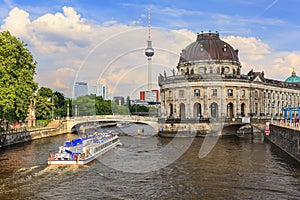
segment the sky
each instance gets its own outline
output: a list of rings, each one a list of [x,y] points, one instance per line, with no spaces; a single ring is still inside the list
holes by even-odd
[[[198,32],[218,31],[222,40],[226,41],[234,48],[239,50],[239,58],[242,65],[242,73],[246,74],[249,70],[264,71],[266,77],[283,81],[290,75],[294,67],[297,74],[300,74],[300,25],[299,16],[300,0],[214,0],[206,1],[160,0],[145,1],[141,0],[107,0],[103,1],[79,0],[5,0],[0,2],[0,31],[9,30],[11,34],[15,36],[28,45],[27,47],[32,53],[37,63],[35,79],[41,87],[48,87],[55,91],[62,92],[67,97],[73,97],[73,86],[75,82],[80,81],[88,82],[90,88],[99,83],[107,85],[110,92],[115,96],[138,98],[139,90],[147,90],[147,59],[143,52],[147,46],[148,32],[148,7],[151,11],[151,38],[155,54],[152,61],[152,87],[157,89],[157,78],[160,73],[170,75],[178,63],[181,50],[194,41]]]

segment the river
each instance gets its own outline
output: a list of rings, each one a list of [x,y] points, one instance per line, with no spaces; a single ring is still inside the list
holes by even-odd
[[[125,199],[300,199],[300,165],[272,144],[260,140],[242,139],[231,137],[218,139],[216,144],[205,158],[199,158],[199,151],[204,142],[204,138],[177,138],[173,139],[163,138],[153,136],[154,132],[148,125],[136,125],[121,129],[130,135],[119,137],[123,145],[108,152],[88,165],[67,167],[63,166],[47,166],[46,162],[49,152],[55,150],[67,139],[78,137],[78,134],[67,134],[6,147],[0,149],[0,199]],[[137,134],[137,129],[140,129],[140,135]]]

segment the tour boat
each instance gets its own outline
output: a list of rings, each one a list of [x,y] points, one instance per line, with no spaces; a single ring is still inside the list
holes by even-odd
[[[48,165],[84,165],[92,161],[109,150],[117,146],[122,145],[117,135],[111,132],[106,133],[95,133],[92,135],[67,141],[65,142],[63,146],[60,146],[57,153],[50,153],[48,160]]]

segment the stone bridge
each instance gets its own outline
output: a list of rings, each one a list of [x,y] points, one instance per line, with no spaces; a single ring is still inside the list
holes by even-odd
[[[160,120],[156,117],[140,116],[132,115],[96,115],[92,116],[83,116],[68,118],[67,121],[67,131],[71,133],[75,126],[79,127],[81,124],[85,124],[95,122],[104,122],[108,123],[125,122],[140,123],[147,124],[153,127],[156,133],[157,132],[158,132],[160,126],[158,121]],[[263,130],[265,126],[265,122],[271,120],[269,119],[259,119],[251,118],[251,122],[249,123],[244,123],[241,118],[238,118],[234,120],[231,119],[219,120],[221,124],[220,125],[222,126],[222,130],[221,134],[224,135],[229,135],[235,133],[242,127],[248,124],[249,125],[253,128],[257,130],[262,131]],[[218,123],[218,118],[217,120],[213,119],[211,119],[207,121],[209,125],[211,122]]]
[[[85,124],[95,122],[105,122],[109,123],[124,122],[143,123],[152,126],[157,133],[158,129],[158,119],[155,117],[142,116],[128,115],[96,115],[92,116],[86,116],[70,117],[66,119],[67,127],[67,131],[72,133],[72,128],[73,130],[76,125],[78,126],[81,124]]]

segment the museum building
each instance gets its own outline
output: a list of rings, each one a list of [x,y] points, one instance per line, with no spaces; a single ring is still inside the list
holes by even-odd
[[[161,103],[161,118],[168,119],[188,119],[235,118],[247,116],[252,117],[258,116],[275,117],[283,117],[282,107],[294,107],[299,106],[300,100],[300,79],[293,70],[292,75],[283,81],[266,78],[264,72],[256,72],[252,70],[245,74],[241,74],[241,64],[239,60],[239,51],[220,39],[219,33],[204,33],[202,32],[197,34],[197,39],[182,50],[177,67],[177,73],[174,69],[172,76],[163,75],[159,74],[158,83],[160,87]]]

